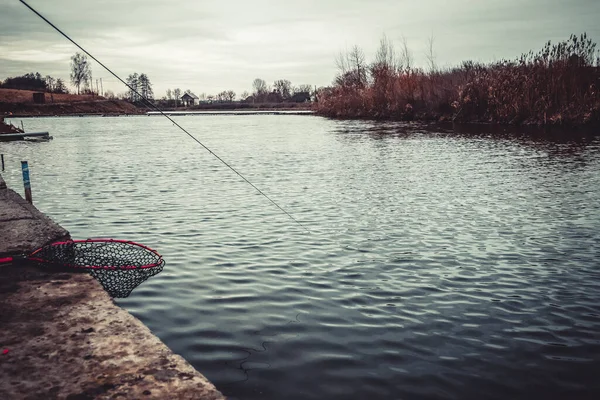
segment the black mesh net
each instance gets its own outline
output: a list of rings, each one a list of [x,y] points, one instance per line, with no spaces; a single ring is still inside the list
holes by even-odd
[[[139,285],[146,280],[162,271],[164,265],[164,261],[155,267],[140,269],[93,269],[89,271],[91,275],[95,277],[102,285],[112,298],[122,298],[126,297]]]
[[[126,297],[140,284],[149,278],[161,272],[164,266],[164,261],[158,253],[144,246],[131,242],[102,239],[92,239],[85,241],[71,241],[52,244],[44,247],[30,255],[29,259],[37,262],[41,265],[50,266],[64,270],[76,270],[88,272],[97,279],[111,296],[120,298]]]

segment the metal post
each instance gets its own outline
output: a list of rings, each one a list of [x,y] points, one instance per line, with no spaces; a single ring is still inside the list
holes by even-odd
[[[24,127],[22,119],[20,122],[21,122],[21,128],[24,133]]]
[[[22,161],[21,163],[22,167],[23,183],[24,183],[25,195],[27,201],[31,204],[32,204],[32,196],[30,180],[29,173],[28,161]]]
[[[6,170],[5,169],[4,154],[1,154],[0,157],[1,159],[1,163],[2,171]]]

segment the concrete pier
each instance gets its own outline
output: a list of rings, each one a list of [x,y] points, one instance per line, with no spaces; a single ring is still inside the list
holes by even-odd
[[[136,318],[116,305],[96,280],[86,273],[66,273],[48,272],[29,264],[0,265],[0,399],[62,399],[73,400],[96,399],[225,399],[211,383],[180,356],[173,353]],[[0,257],[31,252],[42,245],[70,237],[67,232],[6,186],[0,175]]]

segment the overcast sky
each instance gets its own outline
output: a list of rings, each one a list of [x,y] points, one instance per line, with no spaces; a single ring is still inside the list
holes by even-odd
[[[259,77],[270,83],[277,79],[289,79],[294,84],[329,85],[336,72],[334,59],[338,53],[355,45],[361,46],[370,60],[383,34],[396,43],[405,38],[418,64],[424,65],[428,38],[433,35],[436,59],[439,66],[451,66],[468,59],[487,62],[503,58],[513,58],[531,49],[538,50],[548,40],[555,42],[586,31],[593,40],[600,42],[600,0],[275,0],[94,0],[28,0],[29,4],[77,41],[92,54],[124,78],[132,72],[146,73],[153,84],[156,97],[163,97],[167,88],[190,89],[197,94],[214,94],[230,88],[239,94],[250,89],[253,79]],[[17,0],[0,0],[0,79],[35,72],[69,80],[69,60],[77,49]],[[126,89],[99,66],[93,64],[93,78],[103,78],[104,88],[123,93]]]

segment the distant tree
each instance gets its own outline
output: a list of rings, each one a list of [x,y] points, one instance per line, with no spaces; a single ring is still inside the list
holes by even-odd
[[[61,78],[58,78],[55,83],[54,86],[54,93],[64,93],[64,94],[68,93],[68,90],[64,82]]]
[[[148,100],[152,100],[154,96],[153,94],[152,85],[148,77],[145,73],[141,73],[138,78],[139,91],[143,98]]]
[[[431,35],[428,40],[428,49],[426,55],[427,60],[429,65],[430,73],[432,73],[436,72],[437,68],[436,61],[436,56],[434,52],[434,37],[435,36]]]
[[[55,84],[56,80],[52,77],[49,75],[47,75],[44,79],[44,80],[46,86],[46,90],[52,93],[55,89]]]
[[[206,93],[202,93],[198,96],[199,98],[199,100],[204,101],[205,101],[207,97]]]
[[[114,93],[114,92],[110,90],[106,90],[104,93],[104,97],[110,100],[113,100],[117,98]]]
[[[126,82],[128,86],[128,95],[129,101],[133,102],[134,103],[139,101],[140,100],[139,95],[140,90],[139,83],[139,77],[137,73],[133,73],[135,74],[131,74],[127,77]]]
[[[279,79],[281,80],[276,80],[273,85],[274,92],[278,93],[283,99],[283,100],[287,100],[291,97],[292,93],[292,86],[290,81],[289,80]]]
[[[180,98],[181,98],[181,89],[179,88],[177,88],[173,90],[173,94],[175,101],[176,107],[178,106]]]
[[[240,101],[246,101],[250,95],[248,92],[249,91],[244,91],[241,95]]]
[[[236,94],[233,90],[229,90],[225,92],[225,96],[227,101],[232,102],[233,102],[236,96]]]
[[[171,89],[167,89],[166,94],[166,98],[169,102],[170,101],[172,100],[172,93]]]
[[[39,73],[29,73],[22,76],[6,78],[0,87],[8,88],[26,90],[33,90],[46,91],[46,84]]]
[[[402,43],[400,56],[400,60],[402,67],[403,65],[404,71],[409,75],[411,71],[413,66],[413,56],[411,51],[409,50],[407,41],[405,37],[402,38]],[[433,40],[430,45],[433,46]]]
[[[256,100],[261,101],[265,98],[269,91],[269,87],[268,86],[264,80],[259,78],[256,78],[253,82],[253,95]]]
[[[293,93],[293,94],[300,93],[311,93],[312,91],[312,86],[307,84],[302,84],[295,87],[294,86]]]
[[[208,94],[207,99],[211,104],[215,99],[215,96],[213,95],[209,95]]]
[[[338,76],[336,78],[335,83],[340,86],[345,87],[363,88],[367,82],[367,67],[363,50],[356,46],[355,46],[346,54],[341,54],[336,58],[336,62],[339,72]]]
[[[77,87],[77,93],[80,94],[80,87],[86,83],[91,77],[91,67],[89,63],[86,55],[78,52],[71,57],[71,76],[70,74],[71,82]]]

